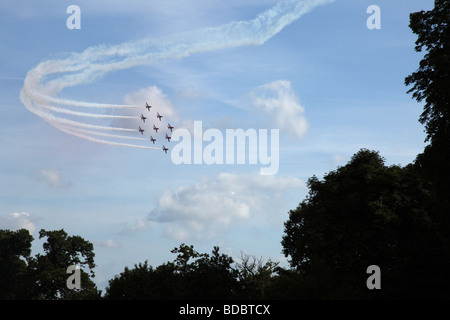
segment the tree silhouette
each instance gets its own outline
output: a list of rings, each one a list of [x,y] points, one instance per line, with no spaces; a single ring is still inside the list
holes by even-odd
[[[416,12],[410,15],[410,28],[418,37],[416,43],[416,52],[426,51],[424,58],[420,61],[418,70],[405,78],[405,84],[414,86],[408,91],[419,102],[425,100],[424,110],[419,120],[424,126],[430,144],[426,146],[424,152],[418,155],[415,162],[417,170],[421,173],[423,177],[432,183],[432,192],[436,199],[432,214],[434,219],[439,222],[439,233],[442,239],[450,243],[450,216],[449,212],[450,202],[450,190],[449,186],[450,176],[450,167],[449,163],[450,155],[450,19],[450,0],[436,0],[433,10]],[[447,252],[447,260],[450,260],[450,252]]]
[[[30,256],[33,238],[25,228],[17,231],[0,230],[0,299],[46,299],[50,300],[61,299],[95,299],[100,297],[100,293],[91,279],[94,275],[94,258],[93,245],[79,236],[68,236],[64,230],[53,231],[39,230],[40,238],[47,237],[43,245],[44,254],[38,254],[34,257]],[[68,289],[66,282],[69,275],[65,272],[70,265],[76,265],[89,269],[89,274],[81,268],[81,289]]]
[[[0,299],[22,299],[26,298],[27,287],[28,281],[26,281],[27,267],[27,261],[30,257],[31,251],[31,245],[33,238],[26,229],[21,229],[16,231],[6,230],[0,230]]]
[[[432,143],[441,143],[449,147],[450,123],[450,23],[450,1],[446,0],[435,0],[435,6],[432,10],[416,12],[410,15],[410,27],[414,33],[418,35],[415,50],[421,52],[424,47],[427,52],[424,57],[420,62],[418,70],[405,78],[405,84],[414,86],[407,92],[413,94],[413,97],[419,102],[425,99],[425,103],[424,110],[420,117],[419,121],[424,124],[427,134],[427,140],[431,140]]]
[[[174,248],[171,252],[177,255],[174,261],[165,263],[155,268],[148,266],[147,260],[144,264],[135,265],[133,269],[125,268],[124,272],[109,281],[105,297],[109,299],[224,299],[232,296],[236,286],[236,275],[231,266],[233,259],[225,254],[220,254],[218,246],[213,248],[212,255],[197,252],[192,245],[189,246],[183,243],[178,248]]]
[[[445,245],[436,234],[437,222],[432,220],[429,214],[430,197],[427,183],[414,171],[414,167],[384,166],[384,160],[377,152],[362,149],[354,155],[349,163],[325,175],[322,182],[314,176],[308,180],[309,195],[295,210],[291,210],[288,220],[285,224],[285,234],[282,241],[284,255],[290,257],[290,264],[298,273],[301,280],[304,284],[303,289],[310,288],[310,292],[298,293],[313,298],[408,298],[435,297],[445,293],[445,286],[441,281],[445,273],[443,256]],[[370,291],[366,286],[366,267],[375,264],[381,268],[383,276],[383,289]]]

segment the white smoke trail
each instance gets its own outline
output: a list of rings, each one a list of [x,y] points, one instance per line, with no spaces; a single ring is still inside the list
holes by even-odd
[[[64,127],[55,126],[56,125],[52,124],[54,127],[68,134],[81,138],[85,139],[89,141],[113,146],[117,146],[135,148],[145,149],[152,150],[162,150],[159,148],[151,147],[139,145],[130,144],[111,141],[107,140],[99,139],[71,130],[69,130]]]
[[[132,116],[90,113],[75,111],[71,107],[116,109],[143,108],[143,106],[117,105],[86,102],[57,98],[58,94],[65,88],[90,83],[110,72],[141,65],[150,65],[162,59],[178,59],[197,53],[247,45],[260,45],[264,43],[291,23],[318,6],[332,2],[335,0],[284,0],[258,15],[255,19],[244,21],[236,21],[217,27],[204,28],[159,39],[147,38],[137,41],[133,41],[111,46],[104,45],[91,47],[80,53],[73,53],[66,59],[44,61],[28,72],[20,96],[22,103],[31,111],[62,131],[81,138],[104,144],[149,149],[160,149],[145,146],[130,144],[95,138],[93,135],[101,135],[108,138],[133,139],[133,137],[121,136],[93,131],[81,131],[80,128],[106,131],[122,131],[137,132],[137,129],[118,128],[105,125],[89,124],[55,116],[52,112],[85,117],[111,119],[115,118],[132,119],[137,118]],[[56,107],[54,105],[66,106],[66,108]],[[51,74],[53,80],[47,80]]]
[[[149,141],[149,139],[138,137],[133,137],[122,135],[112,134],[101,132],[89,130],[78,128],[71,128],[72,131],[83,133],[85,134],[94,135],[106,137],[121,139],[125,139],[141,141]]]
[[[113,131],[138,132],[137,130],[128,128],[123,128],[106,126],[102,126],[96,125],[75,121],[69,119],[58,117],[51,113],[44,111],[45,107],[41,104],[33,102],[21,91],[20,97],[23,102],[28,109],[33,113],[34,113],[48,122],[58,124],[58,126],[71,127],[76,127],[92,129],[100,130]],[[33,107],[35,105],[40,106],[40,108]]]
[[[139,119],[139,117],[134,116],[116,115],[98,114],[82,112],[73,111],[68,109],[60,108],[49,105],[39,104],[43,107],[52,111],[59,113],[67,114],[77,116],[84,117],[97,118],[118,119]]]

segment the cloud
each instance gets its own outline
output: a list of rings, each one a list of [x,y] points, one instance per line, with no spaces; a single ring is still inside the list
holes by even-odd
[[[332,162],[333,166],[337,166],[336,165],[344,162],[347,161],[348,158],[344,156],[338,154],[334,154],[333,157]]]
[[[166,94],[163,93],[161,89],[155,86],[150,86],[150,87],[138,90],[128,94],[124,98],[122,103],[129,105],[142,105],[142,109],[146,102],[152,106],[151,110],[155,112],[157,111],[162,114],[163,114],[165,118],[176,120],[178,119],[178,115],[176,111],[173,107],[171,103]],[[140,116],[141,110],[138,110]]]
[[[146,219],[136,219],[132,224],[128,223],[125,226],[119,233],[119,234],[124,235],[132,235],[140,232],[147,231],[150,227],[150,222]]]
[[[164,190],[159,197],[157,207],[151,211],[148,217],[150,221],[164,224],[165,235],[178,241],[189,239],[197,239],[212,238],[223,234],[235,223],[250,220],[254,214],[264,212],[269,204],[280,203],[287,189],[305,188],[305,183],[296,178],[278,178],[274,176],[263,176],[256,174],[236,174],[222,173],[216,179],[206,178],[192,185],[181,187],[175,190]]]
[[[109,72],[145,65],[159,65],[162,60],[179,59],[195,54],[223,49],[263,44],[293,22],[316,7],[332,2],[332,0],[283,0],[257,15],[254,19],[234,21],[215,27],[202,28],[159,37],[151,36],[138,40],[133,40],[117,45],[101,45],[90,47],[79,53],[70,53],[66,59],[45,60],[27,73],[20,95],[21,101],[28,110],[40,117],[59,130],[68,134],[94,142],[110,145],[146,149],[157,149],[146,145],[131,143],[123,143],[124,139],[130,139],[134,142],[145,139],[118,133],[136,133],[136,127],[110,127],[109,122],[114,119],[130,119],[128,115],[119,114],[120,110],[143,107],[134,105],[114,105],[73,100],[56,97],[63,89],[80,85],[92,83]],[[283,115],[277,120],[284,126],[288,116]],[[291,128],[295,134],[303,134],[301,130]],[[70,116],[83,117],[83,120],[72,120]],[[117,114],[110,114],[110,110],[115,110]],[[262,103],[266,109],[269,105]],[[88,111],[78,111],[82,108]],[[103,123],[97,123],[103,118]]]
[[[36,231],[37,227],[36,226],[36,218],[32,217],[29,213],[25,212],[15,212],[7,215],[0,216],[0,228],[3,229],[17,230],[22,229],[27,229],[32,235]]]
[[[299,99],[295,93],[289,81],[285,80],[279,80],[260,86],[253,90],[250,94],[253,104],[256,108],[265,112],[271,121],[274,121],[280,130],[286,132],[294,138],[302,138],[306,133],[308,129],[308,124],[306,119],[304,116],[304,107],[300,105]]]
[[[100,242],[99,245],[103,247],[112,248],[118,248],[118,244],[112,239],[108,239],[108,240]]]
[[[67,188],[71,186],[72,184],[71,182],[61,176],[60,172],[58,170],[51,168],[44,168],[42,169],[37,169],[32,172],[31,177],[37,180],[43,181],[53,188]]]
[[[191,86],[181,90],[177,93],[180,97],[188,99],[197,99],[203,96],[204,96],[204,94],[201,90],[194,88],[195,87],[191,85]]]

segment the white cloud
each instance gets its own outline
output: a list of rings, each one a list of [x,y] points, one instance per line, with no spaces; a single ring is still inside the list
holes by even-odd
[[[33,171],[31,175],[33,179],[44,181],[50,186],[54,188],[65,188],[69,187],[73,184],[72,183],[66,179],[62,177],[59,171],[53,168],[45,168],[41,169],[37,169]]]
[[[288,189],[305,188],[304,182],[295,178],[279,178],[275,176],[264,176],[257,174],[236,174],[222,173],[216,179],[206,178],[192,185],[181,187],[175,190],[164,190],[159,197],[157,207],[149,214],[148,219],[153,222],[164,223],[164,233],[169,237],[178,240],[212,238],[226,232],[233,223],[247,221],[256,213],[264,212],[269,204],[276,204],[282,201],[284,194]]]
[[[194,86],[190,85],[190,86],[186,88],[179,91],[178,94],[180,97],[188,99],[197,99],[205,95],[204,94],[201,90],[194,88]]]
[[[7,215],[0,216],[0,228],[3,229],[17,230],[22,229],[27,229],[32,235],[36,231],[37,227],[36,226],[36,218],[32,217],[29,213],[25,212],[15,212]]]
[[[109,248],[118,248],[118,244],[112,239],[109,239],[107,240],[99,243],[100,247],[101,246]]]
[[[296,138],[302,138],[306,133],[308,129],[308,124],[306,119],[304,116],[304,107],[300,105],[299,100],[292,87],[290,82],[286,80],[279,80],[258,87],[251,92],[250,96],[255,107],[266,112],[267,116],[269,116],[271,121],[274,121],[281,131],[283,131]]]
[[[171,103],[166,94],[163,93],[161,89],[155,86],[149,86],[151,87],[141,89],[128,94],[123,98],[123,103],[129,105],[142,105],[143,109],[146,102],[152,106],[151,112],[158,112],[164,115],[165,118],[176,120],[178,116],[176,111],[173,107]]]
[[[335,165],[340,164],[346,161],[347,159],[347,157],[337,154],[334,154],[333,157],[332,162],[333,166],[337,166]]]
[[[150,224],[148,220],[146,219],[135,219],[135,220],[132,224],[128,223],[125,226],[119,233],[119,234],[124,235],[132,235],[141,232],[146,231],[150,228]]]
[[[162,121],[166,124],[168,120],[172,124],[178,122],[178,113],[174,108],[169,98],[161,89],[156,86],[151,86],[126,94],[122,102],[127,105],[143,106],[139,108],[122,111],[122,114],[137,117],[136,120],[128,120],[120,119],[115,121],[114,125],[121,127],[135,127],[142,126],[144,129],[151,128],[153,124],[157,125],[161,123],[156,117],[156,113],[159,112],[163,117]],[[147,118],[145,125],[140,118],[140,117],[143,113]],[[144,107],[146,103],[147,103],[153,107],[148,112]]]

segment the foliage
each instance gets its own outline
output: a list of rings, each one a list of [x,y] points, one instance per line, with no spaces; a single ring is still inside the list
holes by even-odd
[[[165,263],[155,268],[149,266],[147,261],[143,264],[135,265],[133,269],[126,268],[121,274],[110,280],[106,292],[105,298],[114,300],[123,299],[246,299],[260,299],[266,297],[266,289],[270,284],[272,275],[277,264],[269,259],[266,263],[261,259],[246,255],[242,255],[242,262],[233,267],[234,260],[227,255],[219,253],[219,247],[214,247],[211,255],[197,252],[192,245],[189,246],[183,243],[178,248],[174,248],[171,252],[178,255],[174,261]]]
[[[38,254],[34,257],[30,256],[33,238],[26,229],[21,229],[17,231],[0,230],[0,299],[46,299],[50,300],[59,299],[91,299],[98,298],[100,294],[90,277],[94,277],[94,258],[93,245],[79,236],[68,236],[64,230],[52,231],[41,230],[39,234],[40,238],[47,237],[43,245],[44,254]],[[88,274],[81,268],[81,279],[82,287],[78,290],[72,290],[67,288],[66,282],[69,275],[65,272],[70,265],[76,265],[90,269]]]
[[[23,297],[27,289],[23,281],[26,277],[27,271],[27,261],[30,257],[31,251],[31,244],[33,238],[26,229],[22,229],[17,231],[5,230],[0,230],[0,299],[17,299]]]
[[[448,264],[444,254],[446,245],[436,233],[438,222],[430,217],[429,211],[433,203],[428,189],[429,184],[420,177],[411,165],[404,168],[384,165],[384,159],[376,152],[363,149],[353,156],[348,164],[329,173],[321,181],[315,177],[309,179],[309,195],[295,210],[291,210],[289,218],[285,225],[285,234],[282,241],[284,255],[290,257],[291,266],[299,272],[305,283],[313,284],[316,289],[315,298],[366,298],[427,297],[440,296],[448,285],[445,268]],[[383,290],[368,291],[365,284],[367,266],[377,264],[383,271]],[[447,282],[441,282],[446,278]]]
[[[436,199],[434,209],[432,213],[434,219],[440,221],[439,235],[450,243],[450,217],[448,210],[450,203],[450,188],[448,187],[450,179],[450,167],[447,162],[450,157],[450,21],[450,0],[436,0],[433,10],[416,12],[410,15],[410,27],[417,36],[416,45],[416,51],[420,52],[425,49],[426,53],[420,62],[418,70],[410,75],[405,80],[405,84],[414,86],[408,91],[419,102],[425,100],[424,110],[419,120],[425,127],[430,144],[426,146],[424,152],[418,155],[415,162],[416,167],[423,177],[431,182],[433,195]],[[446,253],[450,260],[450,252]]]
[[[418,35],[415,50],[421,52],[424,47],[427,52],[421,61],[418,70],[405,79],[405,85],[414,85],[407,93],[413,93],[413,97],[420,103],[424,98],[425,102],[424,110],[419,120],[425,127],[427,134],[427,140],[432,140],[432,142],[445,141],[448,149],[450,121],[450,19],[450,1],[446,0],[435,0],[435,6],[432,10],[416,12],[410,15],[410,27],[414,33]]]
[[[271,287],[273,283],[273,277],[278,269],[277,268],[279,263],[268,259],[265,263],[262,257],[258,258],[247,254],[241,253],[241,262],[236,264],[236,271],[240,288],[239,297],[250,300],[253,299],[262,299],[271,296]]]

